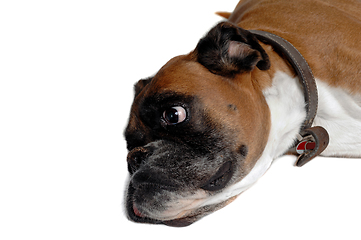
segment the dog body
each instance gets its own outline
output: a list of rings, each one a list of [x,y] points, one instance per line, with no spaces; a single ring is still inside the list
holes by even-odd
[[[313,125],[324,126],[330,134],[330,144],[322,155],[329,156],[354,157],[360,156],[360,135],[361,131],[360,124],[361,114],[360,110],[361,94],[361,47],[359,43],[361,28],[361,15],[361,1],[320,1],[316,0],[296,1],[259,1],[240,1],[233,14],[229,16],[229,21],[233,22],[246,29],[257,29],[271,32],[288,40],[302,53],[310,66],[316,78],[319,96],[319,110]]]
[[[127,196],[127,209],[129,218],[137,222],[162,223],[172,226],[185,226],[226,205],[260,178],[270,166],[274,159],[286,153],[294,144],[306,116],[304,94],[294,70],[285,59],[270,46],[257,41],[253,35],[244,29],[261,30],[273,33],[291,42],[304,56],[314,73],[318,87],[319,105],[314,124],[326,128],[330,136],[330,144],[322,154],[326,156],[361,157],[361,44],[361,5],[361,1],[309,0],[244,0],[239,3],[233,13],[219,13],[229,21],[217,24],[198,44],[195,50],[187,55],[175,57],[162,67],[154,77],[139,81],[135,87],[135,95],[128,126],[125,132],[129,152],[127,160],[131,176]]]

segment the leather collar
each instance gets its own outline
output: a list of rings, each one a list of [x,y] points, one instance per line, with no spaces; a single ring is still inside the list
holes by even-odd
[[[317,113],[318,103],[318,95],[316,82],[312,72],[307,62],[297,49],[288,41],[274,34],[268,32],[257,30],[248,30],[260,41],[273,47],[275,51],[288,61],[293,67],[298,76],[303,87],[306,106],[306,118],[300,130],[300,136],[294,147],[289,151],[293,153],[299,154],[298,158],[296,162],[296,166],[302,166],[311,160],[325,150],[329,142],[329,136],[327,132],[324,128],[319,126],[315,127],[311,127]]]

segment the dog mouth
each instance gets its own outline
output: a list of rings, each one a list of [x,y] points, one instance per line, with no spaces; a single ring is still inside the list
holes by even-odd
[[[136,206],[134,201],[133,198],[135,190],[132,185],[131,182],[128,187],[128,191],[127,195],[126,206],[127,215],[129,219],[135,222],[144,223],[156,224],[160,224],[162,223],[160,220],[152,219],[148,217],[147,217],[140,212]]]
[[[164,221],[151,218],[147,216],[139,210],[134,201],[132,200],[135,189],[130,185],[128,191],[127,209],[128,217],[135,222],[141,223],[158,224],[162,224],[173,227],[185,227],[190,225],[197,220],[197,215],[191,216],[170,220],[166,220]]]
[[[213,205],[215,206],[207,205],[202,206],[202,202],[206,200],[206,196],[204,195],[198,195],[197,197],[189,199],[185,201],[190,201],[193,206],[192,208],[189,208],[190,205],[186,204],[186,208],[173,215],[174,219],[169,218],[165,220],[156,219],[151,217],[148,213],[139,207],[135,202],[135,196],[136,188],[133,187],[132,182],[130,182],[128,188],[127,200],[126,207],[129,219],[135,222],[142,223],[159,224],[163,224],[168,226],[177,227],[184,227],[189,225],[193,223],[202,217],[212,211],[213,208],[217,208],[218,203]],[[212,177],[200,187],[201,192],[207,195],[208,193],[213,192],[217,192],[225,187],[232,177],[233,175],[232,166],[232,162],[228,162],[224,163]]]
[[[187,208],[182,210],[175,214],[175,218],[173,219],[162,220],[149,217],[149,214],[139,207],[135,202],[135,194],[136,190],[133,186],[131,181],[129,184],[128,189],[127,200],[127,204],[126,208],[127,210],[128,216],[132,221],[140,223],[161,224],[174,227],[184,227],[190,225],[199,219],[203,216],[209,214],[213,209],[218,207],[218,204],[210,205],[206,205],[202,206],[202,202],[206,200],[207,192],[216,192],[224,188],[231,178],[233,174],[231,162],[227,162],[222,165],[214,175],[205,183],[200,188],[204,195],[198,195],[197,197],[186,200],[190,201],[193,206],[192,208],[188,208],[190,205],[186,204]]]

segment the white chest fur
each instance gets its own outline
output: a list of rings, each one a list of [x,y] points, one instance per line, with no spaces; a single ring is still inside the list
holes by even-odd
[[[361,157],[361,96],[353,96],[342,89],[328,86],[327,84],[319,80],[317,80],[319,99],[318,113],[314,121],[314,125],[318,125],[324,127],[328,132],[330,136],[330,141],[329,145],[322,155],[327,156],[352,157]]]
[[[330,141],[329,145],[321,155],[326,156],[351,157],[361,157],[361,96],[353,96],[342,89],[328,86],[326,83],[316,78],[319,102],[317,114],[312,126],[322,126],[327,130],[330,136]],[[284,153],[296,139],[296,135],[300,128],[305,115],[303,94],[299,85],[298,79],[294,79],[281,72],[277,72],[273,81],[273,86],[265,91],[264,93],[271,112],[272,126],[268,144],[273,144],[271,156],[275,158]]]

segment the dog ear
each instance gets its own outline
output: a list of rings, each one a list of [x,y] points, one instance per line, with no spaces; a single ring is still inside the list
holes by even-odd
[[[269,58],[267,54],[253,34],[228,22],[221,22],[208,32],[206,36],[200,40],[195,50],[198,62],[200,63],[213,73],[225,76],[233,76],[239,73],[252,71],[256,65],[261,70],[268,70],[270,66]]]
[[[139,94],[144,88],[148,83],[150,83],[153,78],[151,76],[150,78],[144,79],[139,80],[134,86],[134,91],[135,95],[134,98],[138,96]]]

